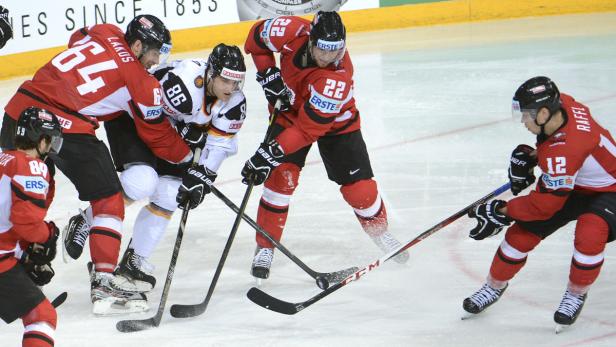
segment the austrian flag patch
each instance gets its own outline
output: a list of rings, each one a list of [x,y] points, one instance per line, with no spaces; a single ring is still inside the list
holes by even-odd
[[[230,80],[237,81],[243,81],[245,76],[245,72],[235,71],[229,69],[225,67],[225,68],[222,69],[220,76]]]

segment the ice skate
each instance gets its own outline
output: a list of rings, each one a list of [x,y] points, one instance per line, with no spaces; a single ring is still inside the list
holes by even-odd
[[[94,271],[94,265],[90,261],[87,266],[90,274],[91,288],[91,300],[93,305],[92,310],[93,314],[99,316],[105,316],[121,314],[145,312],[149,309],[146,295],[142,293],[124,291],[118,288],[114,285],[115,275],[112,273],[100,272]]]
[[[468,313],[461,318],[464,319],[469,318],[479,313],[480,313],[493,304],[498,301],[507,288],[508,284],[501,289],[496,289],[485,283],[479,290],[463,301],[463,309]]]
[[[554,320],[557,324],[555,331],[558,333],[562,332],[566,327],[572,325],[577,319],[582,310],[584,304],[587,297],[587,293],[583,294],[575,294],[567,289],[563,296],[560,304],[558,308],[554,314]]]
[[[133,249],[128,248],[125,253],[115,273],[116,275],[116,284],[121,287],[123,287],[123,282],[127,281],[136,286],[139,292],[147,292],[152,290],[155,286],[156,282],[156,278],[152,275],[154,267],[148,262],[146,258],[135,254]]]
[[[80,209],[78,214],[71,217],[67,226],[63,230],[63,259],[66,264],[69,260],[69,256],[73,259],[78,259],[82,253],[90,231],[90,226],[87,221],[86,215],[84,211]]]
[[[259,279],[267,279],[269,276],[270,269],[273,258],[273,248],[265,248],[257,247],[255,251],[255,255],[253,261],[251,270],[251,274],[258,280],[257,284],[260,285]]]
[[[401,243],[389,232],[385,232],[378,236],[371,236],[371,240],[385,253],[388,253],[392,251],[401,247]],[[404,264],[408,262],[409,258],[409,254],[407,250],[405,250],[394,257],[393,260],[400,264]]]

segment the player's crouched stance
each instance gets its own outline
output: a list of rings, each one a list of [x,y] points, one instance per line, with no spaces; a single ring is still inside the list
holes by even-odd
[[[15,141],[16,150],[0,152],[0,225],[0,317],[8,324],[21,317],[25,329],[22,346],[27,347],[53,346],[57,317],[55,309],[37,286],[42,286],[48,283],[54,275],[51,263],[55,256],[59,231],[53,222],[45,222],[44,218],[49,204],[53,198],[53,188],[51,184],[51,174],[43,161],[48,153],[58,153],[62,144],[62,136],[60,124],[55,115],[45,110],[31,107],[22,112],[17,123]]]
[[[258,210],[257,223],[275,239],[280,240],[286,223],[292,196],[299,184],[300,174],[305,164],[306,157],[315,142],[318,147],[329,179],[339,185],[342,197],[353,210],[364,231],[383,252],[387,253],[402,246],[389,231],[386,208],[378,190],[371,166],[368,152],[362,135],[360,113],[356,106],[353,91],[353,65],[349,54],[346,49],[346,29],[338,13],[318,11],[311,22],[303,18],[291,16],[285,16],[256,22],[246,38],[245,51],[250,54],[257,68],[257,80],[261,85],[269,104],[273,107],[279,100],[280,104],[280,115],[271,126],[271,135],[245,164],[242,173],[244,183],[265,184]],[[257,279],[268,279],[273,258],[274,250],[272,243],[258,233],[256,239],[257,245],[250,273]],[[405,263],[409,257],[408,252],[404,251],[393,258],[400,263]],[[280,69],[276,64],[274,53],[280,54]]]
[[[616,143],[608,131],[601,127],[591,116],[589,108],[565,94],[560,94],[555,84],[548,77],[534,77],[520,86],[513,99],[513,113],[520,117],[526,128],[537,137],[537,149],[524,145],[518,145],[512,154],[509,171],[512,192],[516,195],[536,180],[532,172],[535,165],[539,166],[542,172],[536,188],[529,195],[517,197],[509,201],[496,200],[477,206],[469,215],[477,219],[477,226],[470,231],[470,237],[480,240],[498,233],[512,223],[494,257],[486,283],[475,293],[463,301],[463,309],[472,314],[480,313],[499,299],[507,288],[508,282],[524,266],[528,254],[541,241],[571,221],[576,220],[574,248],[570,269],[569,282],[561,302],[554,315],[558,333],[563,326],[574,324],[579,315],[585,302],[589,288],[598,276],[604,260],[605,244],[615,239],[616,226]]]
[[[224,160],[237,152],[237,135],[246,116],[246,100],[242,90],[246,67],[239,47],[220,44],[214,48],[207,61],[200,59],[177,60],[158,66],[152,74],[159,80],[163,90],[163,112],[166,118],[174,124],[178,132],[189,146],[202,149],[201,156],[193,167],[172,164],[155,156],[141,140],[127,115],[104,123],[113,159],[120,176],[125,203],[130,204],[136,201],[149,199],[149,203],[141,209],[134,224],[132,239],[116,271],[120,280],[133,284],[143,291],[151,291],[157,282],[153,274],[154,267],[148,260],[164,234],[175,210],[188,204],[189,209],[196,208],[211,191],[210,187],[217,177],[217,171]],[[74,217],[74,222],[68,228],[80,228],[90,222],[90,208],[83,213]],[[80,242],[79,254],[85,242]]]

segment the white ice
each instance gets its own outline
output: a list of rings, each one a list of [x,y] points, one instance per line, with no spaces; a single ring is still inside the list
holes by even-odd
[[[387,202],[392,232],[401,240],[409,240],[507,181],[506,168],[511,150],[519,143],[534,144],[534,137],[510,118],[510,100],[517,86],[534,75],[548,75],[562,90],[589,105],[595,118],[616,135],[616,67],[616,13],[494,21],[377,32],[350,35],[348,46],[355,65],[355,96],[362,114],[363,130],[380,190]],[[481,286],[502,235],[479,242],[466,237],[472,221],[464,217],[410,249],[411,263],[405,266],[390,262],[296,315],[287,317],[252,304],[244,294],[255,283],[248,273],[254,248],[254,230],[242,223],[207,312],[198,318],[179,320],[166,313],[159,328],[126,335],[115,330],[116,318],[94,318],[90,312],[89,283],[86,268],[88,252],[77,261],[66,265],[58,258],[54,263],[57,276],[45,290],[49,298],[68,290],[68,301],[58,309],[57,346],[344,346],[616,346],[615,258],[612,244],[607,247],[605,265],[575,326],[556,336],[552,317],[566,286],[572,250],[572,225],[560,230],[539,245],[500,302],[472,320],[460,321],[462,300]],[[333,182],[329,182],[317,151],[312,151],[293,200],[283,244],[316,271],[332,271],[377,260],[381,255],[362,230]],[[236,215],[212,195],[196,210],[191,212],[167,307],[175,303],[193,303],[202,301]],[[223,164],[217,186],[238,205],[246,188],[239,181],[242,164],[253,152],[263,136],[267,118],[265,100],[257,83],[249,77],[245,87],[249,108],[238,154]],[[271,275],[261,289],[284,300],[301,301],[319,292],[312,278],[277,251]],[[179,219],[176,213],[164,241],[153,256],[159,285],[150,295],[151,313],[129,317],[140,318],[152,316],[158,304]],[[84,203],[78,201],[73,186],[60,173],[56,197],[48,216],[62,226]],[[22,326],[19,322],[0,326],[0,346],[19,346]],[[0,104],[5,104],[23,79],[16,79],[0,83]],[[127,208],[124,243],[130,238],[131,225],[141,205]],[[253,192],[246,212],[255,219],[261,188]],[[207,50],[175,57],[207,56]],[[249,66],[248,76],[254,76],[254,66]]]

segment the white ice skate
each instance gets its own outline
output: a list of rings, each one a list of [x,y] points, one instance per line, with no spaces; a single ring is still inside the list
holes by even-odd
[[[263,279],[267,279],[269,276],[270,269],[273,259],[273,248],[265,248],[257,247],[255,251],[255,255],[253,261],[251,269],[251,275],[255,277],[257,286],[260,286]]]
[[[93,314],[97,316],[105,316],[134,313],[146,312],[149,308],[146,295],[142,293],[124,291],[116,287],[114,284],[115,275],[112,273],[96,272],[91,262],[89,262],[88,267],[91,283],[91,298],[93,306],[92,309]]]
[[[388,253],[392,251],[401,247],[401,243],[389,232],[385,232],[378,236],[371,236],[371,240],[385,253]],[[407,250],[405,250],[394,257],[393,260],[400,264],[404,264],[408,262],[409,258],[409,254]]]

